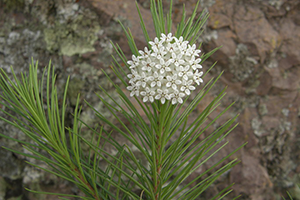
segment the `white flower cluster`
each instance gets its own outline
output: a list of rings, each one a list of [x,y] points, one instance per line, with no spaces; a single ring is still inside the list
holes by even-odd
[[[139,51],[139,56],[132,55],[132,60],[128,61],[131,72],[128,76],[129,80],[129,86],[126,88],[131,91],[130,96],[137,96],[141,95],[143,99],[143,102],[158,100],[163,104],[168,100],[172,100],[172,104],[183,103],[183,99],[186,95],[190,95],[191,91],[195,90],[195,82],[199,85],[204,81],[201,78],[203,72],[199,70],[203,67],[199,64],[201,60],[199,57],[200,50],[196,48],[196,44],[190,45],[188,41],[184,41],[182,35],[179,39],[173,36],[170,32],[168,35],[162,34],[160,38],[155,37],[154,41],[150,41],[151,48],[149,51],[146,46],[143,51]]]

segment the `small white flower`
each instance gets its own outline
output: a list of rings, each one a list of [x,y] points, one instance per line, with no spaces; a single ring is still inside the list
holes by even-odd
[[[132,60],[131,60],[127,62],[130,66],[131,70],[132,69],[139,65],[139,59],[134,55],[132,55]]]
[[[174,93],[173,92],[170,96],[172,100],[172,104],[180,103],[181,104],[183,103],[183,99],[182,99],[185,95],[185,94],[180,92],[177,90],[175,90]]]
[[[139,87],[135,85],[131,85],[133,86],[128,86],[127,89],[132,92],[130,94],[131,98],[133,96],[139,96]]]
[[[149,43],[152,47],[152,51],[154,47],[155,48],[158,50],[159,48],[160,47],[162,46],[162,42],[160,42],[160,40],[156,37],[155,36],[154,42],[150,41],[149,42]]]
[[[166,48],[166,50],[170,53],[174,52],[174,49],[175,51],[177,47],[176,46],[174,42],[174,44],[170,43],[167,43]]]
[[[143,102],[148,102],[146,101],[154,102],[154,99],[155,91],[152,90],[147,87],[145,88],[146,90],[141,92],[140,94],[145,97],[143,97]]]
[[[158,47],[160,48],[155,48],[153,49],[153,53],[151,53],[151,56],[157,58],[157,59],[161,59],[167,52],[165,51],[165,47],[163,46]]]
[[[172,59],[176,67],[178,67],[180,65],[184,64],[185,62],[182,58],[183,54],[181,53],[176,54],[176,53],[173,52],[172,55]]]
[[[195,71],[196,69],[201,68],[203,67],[199,64],[201,61],[201,59],[199,58],[196,59],[195,56],[192,56],[190,60],[189,59],[189,63]]]
[[[136,72],[138,71],[132,70],[131,71],[132,74],[128,74],[127,77],[131,80],[128,82],[135,82],[137,80],[141,79],[141,76]]]
[[[189,64],[192,65],[193,65],[197,64],[201,62],[201,59],[199,58],[196,59],[195,55],[194,57],[193,55],[189,61]]]
[[[159,87],[161,87],[161,81],[163,78],[164,77],[160,75],[156,72],[154,72],[153,76],[150,76],[149,79],[151,81],[150,86],[153,87],[157,85]]]
[[[169,93],[168,89],[160,90],[162,89],[157,89],[157,96],[156,94],[155,99],[159,100],[160,99],[162,104],[164,104],[166,100],[170,100],[171,97],[170,96],[168,93]]]
[[[192,51],[192,56],[197,56],[198,57],[200,52],[202,51],[198,49],[196,49],[193,53]]]
[[[184,41],[182,36],[180,36],[179,39],[175,38],[175,42],[179,45],[181,45],[183,42]]]
[[[192,77],[193,75],[193,73],[191,69],[190,71],[190,66],[188,65],[184,66],[186,67],[180,66],[179,69],[179,74],[178,72],[179,77],[181,77],[185,80],[187,81],[191,75]]]
[[[170,67],[168,66],[172,63],[171,62],[169,59],[166,63],[165,60],[161,58],[160,60],[159,58],[160,63],[155,66],[158,70],[159,68],[160,74],[165,74],[163,73],[168,72],[172,71]]]
[[[183,83],[180,89],[180,91],[185,92],[186,95],[190,95],[192,93],[190,92],[196,89],[193,85],[192,86],[193,80],[191,80],[187,81],[183,80]]]
[[[167,35],[166,35],[162,33],[161,36],[161,41],[164,42],[168,42],[168,43],[172,41],[173,40],[172,33],[170,33]]]
[[[199,73],[197,69],[193,76],[194,81],[199,85],[201,85],[199,84],[203,82],[203,81],[201,77],[203,74],[202,70],[201,73],[200,71]]]
[[[184,49],[186,49],[188,45],[189,42],[188,41],[184,41],[182,35],[179,39],[175,38],[175,40],[179,48]]]
[[[148,79],[149,79],[149,76],[148,78],[144,72],[143,71],[140,77],[140,78],[136,83],[137,86],[142,86],[144,89],[146,87]]]
[[[136,80],[136,78],[134,74],[128,74],[127,77],[131,80],[128,82],[135,82]]]
[[[181,84],[181,80],[177,79],[177,74],[172,75],[174,76],[168,76],[166,77],[168,82],[166,83],[166,87],[170,87],[174,90],[177,90],[177,85],[180,85]]]
[[[140,50],[139,51],[140,56],[141,54],[140,58],[148,58],[150,56],[151,52],[151,50],[150,52],[146,46],[144,49],[144,51]]]
[[[189,48],[193,51],[197,50],[196,49],[196,45],[195,44],[191,45],[193,46],[189,45]]]
[[[152,60],[148,57],[145,62],[145,60],[142,60],[141,62],[142,68],[140,68],[144,71],[150,72],[155,65],[155,63],[151,61]]]

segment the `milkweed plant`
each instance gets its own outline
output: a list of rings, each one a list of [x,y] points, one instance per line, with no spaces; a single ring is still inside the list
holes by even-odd
[[[38,78],[38,63],[32,63],[29,68],[29,73],[22,73],[19,79],[12,69],[13,79],[2,69],[0,75],[2,113],[10,117],[0,117],[4,121],[21,130],[33,142],[26,142],[1,133],[2,137],[22,144],[26,151],[20,151],[3,147],[11,151],[46,163],[48,167],[42,167],[30,162],[31,165],[55,175],[72,183],[80,189],[82,196],[28,190],[32,192],[56,195],[62,199],[77,197],[87,200],[188,200],[199,199],[216,180],[239,162],[235,159],[228,159],[241,147],[207,167],[208,161],[226,146],[225,138],[236,125],[235,121],[237,116],[230,119],[211,133],[207,133],[209,128],[233,105],[230,105],[212,119],[208,120],[210,114],[216,110],[225,94],[225,88],[200,112],[194,111],[211,90],[222,74],[214,78],[204,81],[207,74],[214,65],[204,70],[201,64],[212,55],[218,48],[203,54],[196,42],[203,31],[203,27],[208,17],[207,13],[196,14],[198,3],[188,20],[183,6],[182,19],[174,31],[172,20],[172,0],[168,11],[165,16],[162,0],[150,0],[151,5],[150,9],[156,34],[156,38],[150,38],[137,4],[137,9],[147,46],[143,50],[138,50],[131,32],[121,24],[128,41],[132,55],[129,60],[118,45],[112,44],[116,53],[113,59],[112,69],[120,85],[103,70],[103,72],[114,87],[120,100],[115,99],[107,90],[100,86],[99,99],[115,120],[106,119],[105,115],[86,102],[94,112],[101,125],[97,128],[91,126],[80,119],[81,109],[79,95],[73,115],[73,121],[70,128],[65,125],[69,79],[67,79],[61,102],[58,97],[60,93],[55,83],[56,77],[51,63],[44,71],[41,79]],[[213,195],[211,199],[222,199],[230,193],[232,184]],[[82,126],[91,130],[92,138],[90,141],[82,136]],[[122,136],[126,142],[121,144],[113,137],[114,133]],[[192,120],[191,113],[198,113]],[[88,151],[82,150],[84,145],[88,147]],[[193,99],[189,98],[193,92]]]

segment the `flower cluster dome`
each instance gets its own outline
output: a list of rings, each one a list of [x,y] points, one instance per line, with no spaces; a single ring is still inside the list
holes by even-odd
[[[202,74],[200,62],[201,60],[199,54],[201,51],[197,49],[195,44],[190,45],[188,41],[184,41],[182,36],[178,39],[170,33],[168,35],[162,34],[160,38],[156,38],[152,41],[149,42],[151,47],[150,51],[146,46],[143,51],[140,50],[138,56],[133,55],[131,60],[127,62],[132,73],[128,75],[129,81],[129,86],[126,88],[131,91],[130,96],[142,96],[143,102],[158,100],[163,104],[169,99],[172,103],[172,104],[183,103],[183,98],[191,93],[191,91],[195,90],[195,83],[199,85],[204,81],[201,78]]]

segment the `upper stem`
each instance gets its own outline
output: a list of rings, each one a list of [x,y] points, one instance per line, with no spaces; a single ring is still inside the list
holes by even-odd
[[[154,190],[155,200],[159,200],[161,195],[161,187],[162,189],[161,180],[162,160],[166,142],[162,141],[167,137],[164,137],[164,134],[166,134],[165,128],[166,120],[171,120],[166,118],[167,114],[166,112],[168,107],[168,104],[162,104],[158,101],[157,110],[156,109],[158,118],[157,116],[155,139],[155,165],[156,172],[154,180]]]

